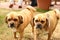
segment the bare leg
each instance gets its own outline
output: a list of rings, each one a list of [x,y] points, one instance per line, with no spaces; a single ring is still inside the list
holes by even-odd
[[[28,5],[30,5],[30,0],[28,1]]]
[[[14,0],[10,0],[9,2],[10,2],[9,8],[12,8],[15,3]]]
[[[19,4],[18,8],[22,8],[22,6],[23,0],[18,0],[18,6]]]
[[[25,1],[25,5],[27,5],[27,1]]]
[[[57,4],[57,0],[55,0],[55,6]]]

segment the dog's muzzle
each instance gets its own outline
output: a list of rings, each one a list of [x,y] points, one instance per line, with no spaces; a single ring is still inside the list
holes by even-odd
[[[37,27],[36,28],[42,29],[42,25],[41,24],[37,24]]]
[[[13,28],[14,27],[14,23],[10,23],[10,27]]]

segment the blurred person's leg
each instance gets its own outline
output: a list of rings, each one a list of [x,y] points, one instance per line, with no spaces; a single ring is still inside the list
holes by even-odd
[[[55,0],[55,5],[57,5],[57,0]]]
[[[9,6],[11,9],[15,3],[15,1],[13,0],[9,0],[10,5]]]
[[[26,5],[30,5],[31,0],[24,0],[25,4]]]
[[[51,2],[50,6],[54,6],[54,4],[52,4],[53,0],[51,0]]]
[[[23,0],[18,0],[18,6],[19,4],[18,8],[22,8],[22,6]]]
[[[37,0],[31,0],[31,6],[37,6]]]

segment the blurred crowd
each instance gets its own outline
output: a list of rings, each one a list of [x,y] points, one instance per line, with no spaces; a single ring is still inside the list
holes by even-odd
[[[25,5],[37,6],[37,0],[18,0],[17,5],[18,3],[18,8],[22,8],[22,4],[24,1]],[[10,3],[9,7],[12,8],[15,4],[16,3],[15,0],[11,0],[9,1]]]

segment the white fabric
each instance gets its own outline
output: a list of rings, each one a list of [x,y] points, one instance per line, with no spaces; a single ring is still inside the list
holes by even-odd
[[[14,4],[14,0],[10,0],[10,2],[9,0],[10,4]]]

